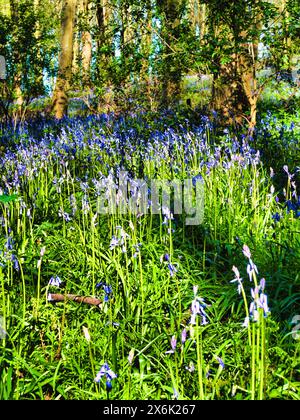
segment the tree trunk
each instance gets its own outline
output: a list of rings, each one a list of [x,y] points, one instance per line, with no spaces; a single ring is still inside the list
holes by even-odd
[[[92,57],[92,37],[90,31],[86,30],[84,30],[82,34],[82,64],[83,80],[84,86],[89,87],[90,85],[90,72]],[[89,20],[89,0],[83,0],[83,10],[85,19],[85,23],[87,27],[88,26]]]
[[[151,6],[151,1],[147,1],[145,7],[147,11],[147,15],[146,21],[142,28],[141,41],[141,49],[142,59],[140,75],[140,82],[144,88],[143,90],[150,105],[151,110],[153,105],[153,100],[151,92],[151,75],[149,74],[151,70],[150,67],[150,57],[152,45],[152,18],[153,12]]]
[[[17,113],[21,108],[24,102],[21,85],[22,79],[22,65],[20,52],[17,49],[14,53],[15,72],[14,75],[14,91],[15,103],[17,107]],[[20,15],[19,17],[19,9],[16,0],[10,0],[10,12],[13,23],[17,28],[19,24]]]
[[[61,26],[62,33],[61,38],[61,51],[59,61],[59,66],[57,79],[52,102],[52,109],[56,118],[59,119],[63,118],[67,114],[68,106],[68,93],[72,72],[73,42],[74,22],[77,0],[64,0],[62,13]]]
[[[37,88],[36,92],[43,94],[44,92],[43,69],[41,72],[40,70],[36,76],[36,80],[35,85],[36,83]],[[37,18],[35,36],[35,38],[38,45],[40,43],[41,33],[41,32],[40,24]],[[37,52],[37,57],[36,57],[39,67],[43,68],[43,58],[42,56],[43,52],[41,48],[39,48]],[[34,0],[34,4],[35,14],[37,16],[39,16],[40,9],[41,7],[40,0]]]
[[[206,21],[207,15],[206,4],[199,4],[200,13],[200,23],[199,28],[200,36],[200,40],[202,40],[206,34],[206,29],[207,31],[206,25]]]
[[[250,132],[255,127],[257,114],[257,103],[259,95],[259,90],[257,84],[257,68],[258,52],[259,34],[261,26],[261,16],[258,7],[253,7],[251,26],[245,31],[239,24],[239,16],[233,17],[227,42],[234,46],[231,61],[224,64],[219,63],[219,69],[218,73],[214,75],[213,88],[211,104],[211,108],[216,111],[226,124],[242,124],[243,121],[248,121]],[[222,26],[215,28],[217,38]],[[253,32],[250,38],[249,31]]]
[[[283,30],[284,38],[283,43],[284,49],[283,54],[284,52],[284,63],[283,74],[284,80],[288,81],[289,83],[293,83],[292,68],[292,43],[291,39],[289,35],[289,26],[287,22],[288,22],[290,16],[289,12],[287,8],[287,0],[282,0],[281,7],[281,11],[283,15]]]
[[[182,75],[180,66],[177,60],[177,53],[175,49],[176,39],[179,38],[180,32],[180,23],[182,7],[184,0],[158,0],[157,2],[163,17],[161,36],[163,40],[162,51],[163,49],[163,60],[160,80],[162,88],[161,93],[161,99],[160,104],[162,108],[169,108],[174,103],[178,102],[181,89],[181,79]]]
[[[80,73],[79,59],[80,55],[80,48],[79,35],[80,34],[76,33],[73,40],[73,49],[72,68],[72,77],[73,75],[72,82],[72,87],[76,89],[76,91],[79,87],[78,76]]]
[[[248,119],[249,125],[249,129],[252,130],[256,126],[257,108],[257,103],[259,95],[257,83],[256,69],[256,65],[258,53],[258,41],[255,43],[251,43],[244,45],[243,52],[239,54],[238,59],[238,69],[239,77],[241,81],[241,87],[243,88],[247,101],[245,101],[246,109],[250,110],[250,118]]]
[[[232,62],[222,65],[220,64],[218,73],[214,75],[211,105],[211,108],[218,113],[225,123],[232,124],[233,122],[240,123],[242,122],[242,117],[244,110],[247,106],[247,99],[243,93],[243,89],[241,85],[241,81],[237,75],[237,61],[236,57],[232,57]]]
[[[112,33],[110,26],[112,13],[110,6],[105,0],[95,0],[96,8],[96,14],[98,30],[97,39],[97,78],[98,86],[102,88],[105,84],[105,89],[101,98],[98,104],[98,112],[110,112],[114,103],[112,85],[110,77],[109,67],[114,54],[113,48]],[[102,53],[101,48],[106,45],[106,51]]]

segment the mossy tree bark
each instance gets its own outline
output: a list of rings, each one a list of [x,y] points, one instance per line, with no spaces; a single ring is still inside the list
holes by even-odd
[[[68,106],[68,92],[72,75],[73,42],[75,11],[76,13],[77,0],[64,0],[62,12],[61,25],[62,34],[61,35],[61,51],[59,61],[59,66],[57,79],[52,102],[52,109],[54,114],[57,119],[63,118],[67,114]]]
[[[161,15],[162,23],[161,37],[162,39],[162,58],[160,82],[161,82],[161,97],[160,104],[162,108],[169,108],[170,106],[178,101],[181,90],[181,84],[182,76],[179,62],[178,61],[178,53],[176,50],[176,43],[180,36],[180,24],[183,10],[186,5],[186,0],[157,0],[157,5]]]
[[[260,91],[258,87],[257,78],[258,53],[259,33],[261,26],[261,17],[259,7],[254,0],[252,9],[248,10],[248,26],[245,30],[242,25],[243,22],[240,15],[234,15],[224,23],[221,18],[218,25],[214,28],[216,38],[220,37],[220,32],[226,41],[227,48],[231,46],[231,53],[224,57],[217,57],[218,67],[218,71],[214,75],[211,108],[217,112],[226,123],[231,124],[233,123],[240,124],[244,121],[248,122],[249,129],[252,130],[256,126],[257,110],[257,103]],[[242,9],[238,9],[240,13]]]

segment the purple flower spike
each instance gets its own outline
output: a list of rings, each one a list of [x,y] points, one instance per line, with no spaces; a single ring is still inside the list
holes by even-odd
[[[225,368],[225,364],[223,360],[221,359],[223,358],[221,358],[217,356],[216,355],[216,360],[217,360],[222,370]]]
[[[177,344],[177,340],[175,336],[172,336],[171,343],[171,350],[167,351],[166,354],[174,354],[176,349]]]
[[[184,344],[186,342],[187,338],[187,331],[185,327],[182,331],[181,336],[181,343]]]
[[[263,292],[264,291],[266,283],[266,281],[263,277],[260,282],[260,288]]]
[[[256,266],[251,259],[250,257],[249,262],[249,264],[247,266],[247,271],[250,281],[252,281],[252,279],[256,272],[256,274],[258,274],[258,270]]]
[[[238,282],[238,294],[241,294],[242,290],[242,280],[243,280],[240,276],[239,269],[238,271],[237,267],[233,266],[232,270],[235,274],[235,279],[234,279],[229,283],[233,283]]]
[[[99,383],[104,375],[106,378],[107,382],[111,382],[111,380],[117,378],[117,375],[112,371],[107,363],[104,363],[100,369],[95,379],[93,380],[98,383]]]
[[[246,258],[251,259],[251,253],[249,247],[246,245],[244,245],[243,248],[243,253]]]
[[[173,350],[175,351],[177,343],[177,340],[175,336],[172,336],[171,343],[172,350]]]

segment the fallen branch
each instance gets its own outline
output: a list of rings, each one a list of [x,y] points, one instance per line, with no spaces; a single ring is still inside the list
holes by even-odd
[[[96,298],[90,297],[86,297],[70,294],[62,295],[64,294],[57,294],[49,293],[48,296],[48,301],[53,303],[58,302],[63,302],[69,300],[71,300],[78,303],[83,303],[88,304],[94,306],[99,306],[102,302],[102,301]]]

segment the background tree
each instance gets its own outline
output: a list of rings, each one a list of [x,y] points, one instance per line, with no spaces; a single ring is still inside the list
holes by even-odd
[[[186,28],[184,19],[186,11],[187,2],[184,0],[157,0],[157,10],[160,21],[160,48],[159,52],[160,56],[159,80],[161,87],[161,107],[169,107],[172,103],[177,102],[180,94],[180,86],[183,72],[182,59],[181,42],[186,31]]]
[[[77,0],[64,0],[62,9],[61,28],[61,50],[60,54],[58,72],[55,89],[53,95],[53,100],[52,107],[54,114],[57,119],[60,119],[67,114],[68,104],[68,92],[72,75],[73,44],[74,26],[75,13],[76,13]]]
[[[6,103],[5,112],[2,106],[2,112],[11,114],[16,118],[21,116],[26,110],[29,103],[34,99],[49,92],[49,86],[47,82],[54,75],[55,67],[55,57],[57,54],[56,36],[57,32],[57,22],[56,15],[57,1],[45,0],[42,2],[35,0],[26,0],[12,1],[8,0],[0,4],[0,18],[1,22],[0,29],[0,54],[6,57],[7,68],[6,93],[2,100],[2,104]]]
[[[54,113],[58,119],[66,114],[68,106],[68,90],[73,89],[87,105],[86,109],[95,112],[104,112],[142,107],[152,109],[178,107],[184,98],[183,88],[189,75],[192,80],[204,74],[213,80],[211,86],[211,102],[207,105],[209,110],[215,110],[226,123],[248,123],[251,128],[255,126],[258,100],[264,85],[258,84],[258,75],[267,66],[272,67],[277,75],[291,75],[299,49],[299,36],[300,6],[297,0],[147,0],[142,3],[136,0],[17,0],[1,0],[0,54],[6,57],[9,76],[7,82],[9,102],[13,102],[18,114],[31,100],[51,91]]]

